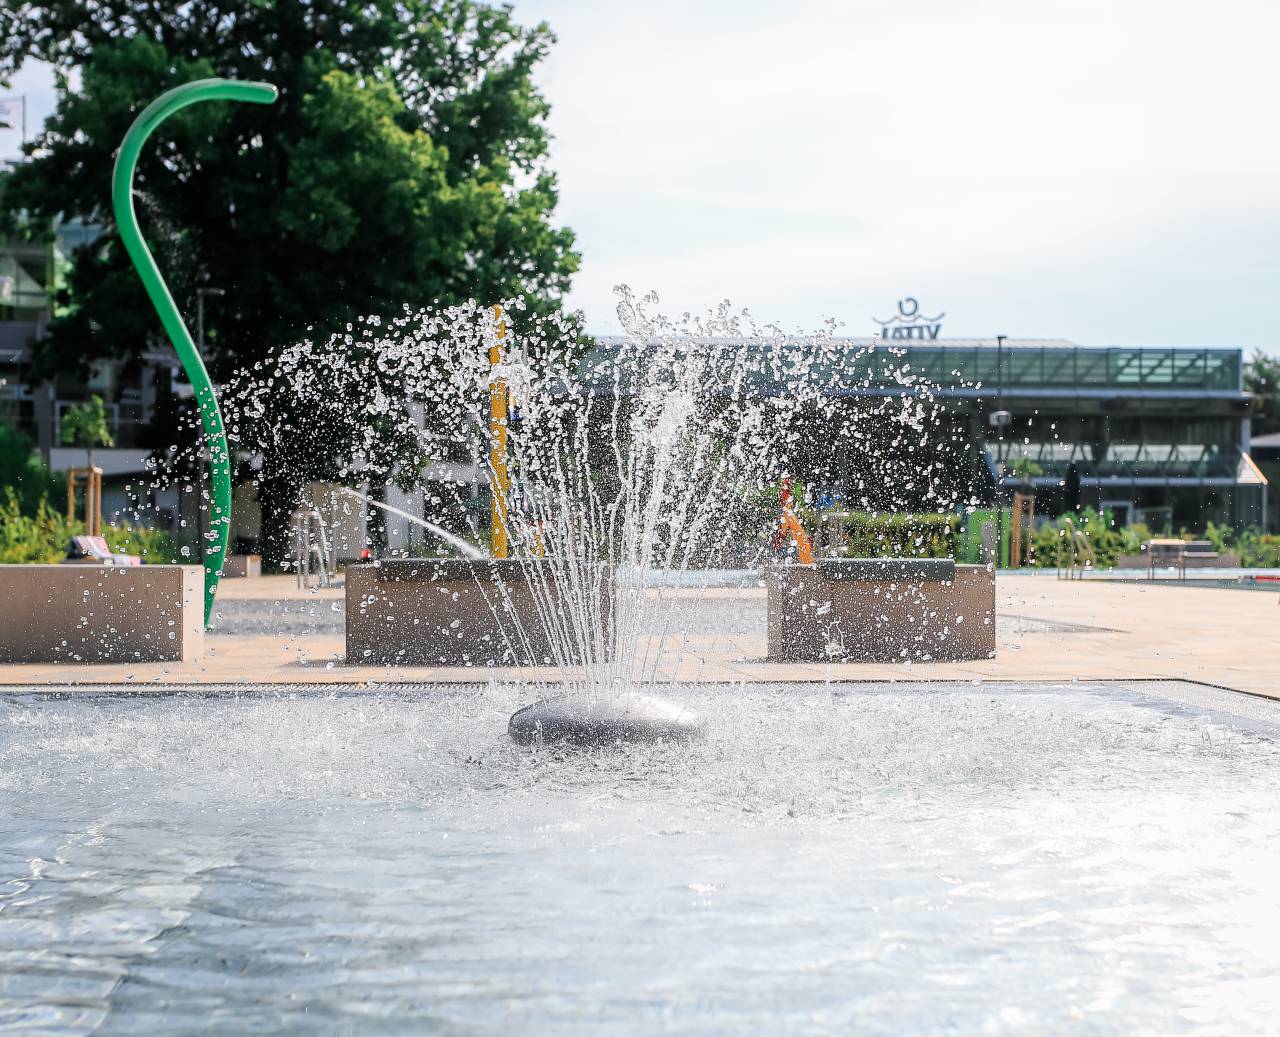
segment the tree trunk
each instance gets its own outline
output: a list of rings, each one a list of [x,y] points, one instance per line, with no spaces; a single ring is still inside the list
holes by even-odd
[[[386,522],[386,513],[383,509],[370,505],[366,505],[367,513],[366,527],[368,544],[375,558],[384,558],[388,549],[388,536]],[[385,504],[387,495],[385,480],[379,478],[371,481],[368,495],[371,500]]]
[[[264,571],[280,572],[291,558],[293,548],[290,521],[292,513],[300,502],[302,487],[296,476],[283,465],[274,465],[271,458],[267,456],[257,482],[257,492],[261,516],[260,542],[259,549],[262,556]]]

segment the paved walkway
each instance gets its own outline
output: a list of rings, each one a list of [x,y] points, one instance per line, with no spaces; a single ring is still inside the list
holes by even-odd
[[[663,676],[674,681],[759,682],[882,680],[1035,681],[1185,679],[1280,699],[1280,593],[1152,582],[1060,581],[1040,575],[1002,575],[998,582],[999,648],[995,659],[960,663],[900,664],[770,664],[764,661],[764,590],[750,587],[673,591],[693,604],[701,594],[706,611],[741,619],[726,625],[699,623],[676,658],[677,642]],[[551,669],[393,668],[347,665],[337,614],[344,592],[339,588],[299,590],[289,578],[226,581],[220,594],[225,602],[260,602],[268,615],[272,609],[323,614],[323,632],[207,635],[205,657],[193,664],[77,665],[1,665],[0,685],[369,683],[404,682],[448,683],[558,676]],[[710,634],[708,627],[735,632]]]

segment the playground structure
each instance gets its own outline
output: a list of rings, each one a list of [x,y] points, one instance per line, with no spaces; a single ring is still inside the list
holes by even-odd
[[[298,588],[308,587],[314,574],[319,587],[329,587],[336,572],[333,556],[324,522],[319,510],[313,505],[304,505],[292,511],[290,524],[293,549],[293,563],[297,576]]]
[[[490,383],[490,464],[489,479],[491,494],[491,554],[496,560],[509,558],[508,502],[511,486],[507,462],[508,419],[509,397],[506,381],[495,375]],[[503,345],[506,335],[506,326],[500,306],[495,305],[493,309],[497,324],[495,339],[490,347],[489,360],[491,370],[495,372],[503,360]]]
[[[812,542],[796,514],[794,501],[793,478],[788,476],[782,480],[781,497],[781,516],[772,541],[773,549],[778,552],[785,550],[788,543],[793,544],[795,549],[795,561],[802,565],[811,565],[814,561]]]
[[[133,200],[133,179],[141,149],[162,122],[177,111],[204,100],[228,100],[262,104],[274,103],[279,93],[272,84],[206,78],[179,86],[161,95],[141,112],[123,139],[113,171],[112,194],[114,216],[124,246],[171,341],[193,390],[210,459],[211,495],[210,534],[204,550],[204,620],[206,627],[211,623],[213,606],[229,539],[232,495],[230,459],[222,417],[209,374],[140,230]]]
[[[1035,498],[1032,494],[1014,493],[1011,519],[1008,561],[1009,568],[1021,568],[1029,562],[1032,551],[1032,535],[1035,525]]]

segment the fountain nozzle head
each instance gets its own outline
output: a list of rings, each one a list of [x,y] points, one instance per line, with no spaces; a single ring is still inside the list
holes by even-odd
[[[647,743],[662,741],[689,741],[705,733],[705,724],[701,715],[685,706],[638,692],[627,692],[596,701],[561,696],[540,700],[519,710],[511,716],[508,729],[510,737],[519,745],[566,744],[582,746],[612,745],[622,742]]]

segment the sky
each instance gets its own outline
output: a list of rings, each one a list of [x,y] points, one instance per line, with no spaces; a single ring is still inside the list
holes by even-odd
[[[726,298],[758,319],[810,331],[835,318],[849,335],[872,334],[904,295],[918,298],[923,313],[945,312],[942,335],[1060,337],[1087,344],[1238,346],[1280,353],[1280,135],[1274,132],[1280,75],[1273,42],[1280,34],[1280,5],[1137,0],[962,3],[931,0],[585,3],[580,0],[513,0],[518,19],[549,22],[559,41],[538,76],[551,104],[552,164],[561,178],[560,220],[575,229],[584,261],[569,300],[596,333],[616,331],[614,285],[658,292],[664,313],[701,312]],[[29,93],[33,125],[53,104],[47,70],[32,69],[7,93]],[[17,134],[0,130],[0,158],[13,153]]]

